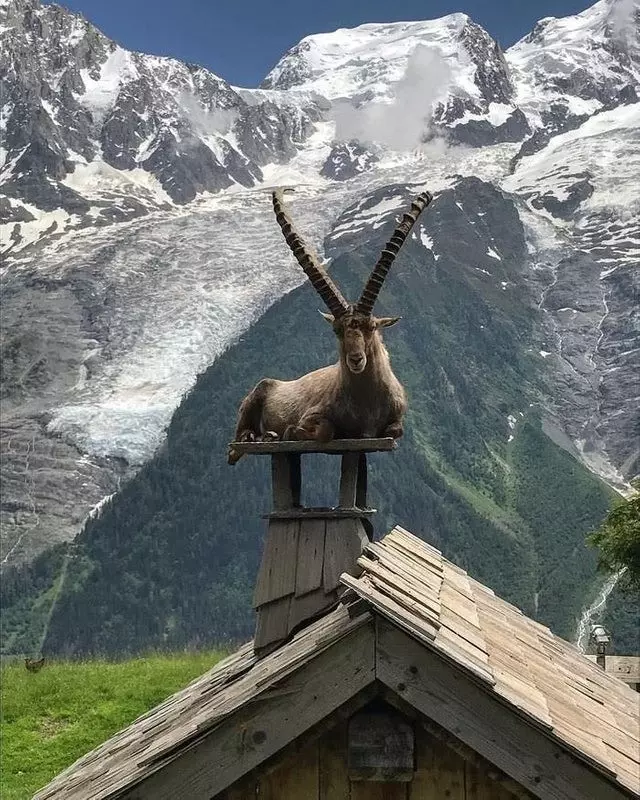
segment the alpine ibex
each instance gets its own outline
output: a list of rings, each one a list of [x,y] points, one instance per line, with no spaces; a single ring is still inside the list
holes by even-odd
[[[325,442],[333,439],[352,438],[401,437],[403,432],[402,420],[406,409],[405,391],[391,369],[388,353],[382,341],[381,329],[395,324],[400,317],[373,317],[372,311],[387,273],[416,220],[433,198],[429,192],[421,193],[404,214],[374,267],[358,302],[354,305],[347,302],[320,262],[295,231],[290,218],[283,205],[282,190],[275,190],[272,195],[274,211],[288,245],[330,312],[322,315],[332,326],[339,342],[339,359],[337,363],[314,371],[294,380],[286,381],[267,378],[260,381],[240,405],[235,436],[236,441],[305,439]],[[235,464],[241,455],[231,447],[228,458],[230,464]]]

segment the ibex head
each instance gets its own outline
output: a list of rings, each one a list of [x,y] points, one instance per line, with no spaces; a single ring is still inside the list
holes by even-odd
[[[304,243],[294,229],[290,218],[284,207],[281,190],[275,190],[272,195],[274,211],[287,243],[314,287],[329,309],[330,313],[323,313],[323,317],[330,322],[340,343],[341,356],[351,372],[357,374],[364,371],[371,348],[380,340],[379,329],[395,324],[400,317],[377,318],[372,315],[373,308],[387,274],[401,247],[419,216],[432,200],[432,195],[428,192],[421,193],[412,203],[410,211],[404,213],[391,238],[385,246],[356,304],[348,303],[317,257]]]
[[[331,314],[321,312],[323,317],[332,324],[333,329],[339,341],[341,357],[350,371],[355,374],[363,372],[366,367],[368,358],[372,348],[379,339],[379,330],[384,327],[388,327],[396,323],[401,317],[391,317],[379,318],[358,312],[355,308],[336,318]]]

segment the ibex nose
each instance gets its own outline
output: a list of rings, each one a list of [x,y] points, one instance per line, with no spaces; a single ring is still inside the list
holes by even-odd
[[[362,371],[365,367],[366,359],[364,355],[360,354],[355,354],[348,357],[348,363],[351,370],[357,373]]]

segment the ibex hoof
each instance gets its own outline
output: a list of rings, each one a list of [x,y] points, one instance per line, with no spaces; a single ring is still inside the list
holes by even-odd
[[[266,442],[279,440],[280,438],[277,432],[273,431],[267,431],[261,436],[261,441]]]
[[[253,431],[249,430],[244,430],[246,431],[242,431],[238,437],[238,441],[243,442],[251,442],[255,441],[256,437]]]
[[[239,461],[242,456],[242,454],[231,448],[228,450],[227,461],[228,465],[233,465]]]

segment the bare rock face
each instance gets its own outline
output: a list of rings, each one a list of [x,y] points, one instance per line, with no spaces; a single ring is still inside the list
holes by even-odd
[[[105,338],[98,324],[93,327],[94,338],[90,338],[86,316],[92,309],[80,300],[81,285],[36,280],[16,290],[9,286],[4,287],[1,385],[3,416],[0,438],[3,491],[0,512],[3,534],[2,563],[15,563],[59,541],[71,539],[82,525],[93,507],[118,489],[120,478],[127,474],[127,464],[119,459],[97,457],[58,437],[47,434],[48,409],[55,406],[88,379],[98,347],[98,338]]]
[[[487,104],[493,102],[508,103],[512,100],[515,93],[515,89],[507,62],[500,47],[482,27],[469,20],[462,30],[460,38],[466,50],[476,67],[474,80],[483,98]]]
[[[322,167],[320,174],[325,177],[338,181],[348,180],[372,168],[378,160],[377,156],[355,141],[345,143],[335,144]]]
[[[547,336],[541,348],[549,368],[548,401],[589,465],[618,486],[640,470],[640,445],[637,434],[638,417],[637,374],[640,369],[638,302],[640,287],[639,210],[635,192],[640,152],[638,105],[624,105],[595,115],[581,126],[554,139],[541,151],[523,158],[502,185],[524,198],[530,211],[523,216],[530,228],[532,245],[541,255],[531,279],[540,282],[539,306]]]

